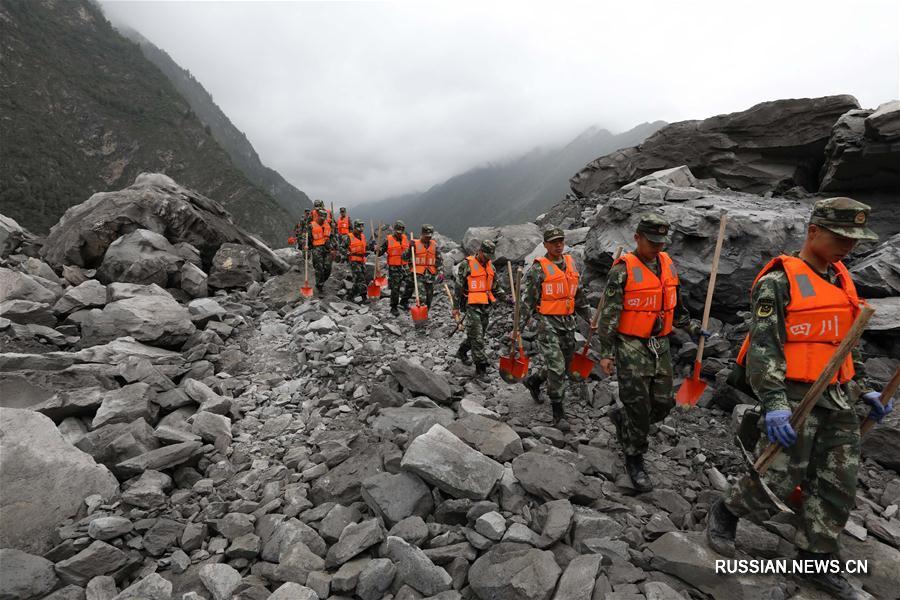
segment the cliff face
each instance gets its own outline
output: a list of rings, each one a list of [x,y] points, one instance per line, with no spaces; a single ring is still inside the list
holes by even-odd
[[[0,5],[1,48],[0,83],[0,210],[31,230],[43,232],[56,222],[68,207],[85,201],[93,192],[128,187],[140,172],[161,172],[222,203],[240,225],[269,241],[283,241],[290,229],[291,215],[238,169],[186,101],[158,68],[145,58],[138,46],[121,36],[106,19],[99,8],[87,1],[11,0]]]

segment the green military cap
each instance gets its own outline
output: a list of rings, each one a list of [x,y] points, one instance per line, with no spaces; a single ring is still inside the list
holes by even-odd
[[[818,200],[814,205],[810,223],[820,226],[840,236],[858,240],[878,240],[878,235],[867,227],[870,210],[870,206],[847,197],[838,197]]]
[[[397,220],[394,224],[394,226],[393,226],[395,230],[405,230],[405,223],[401,220]]]
[[[654,243],[669,243],[671,240],[669,236],[670,223],[661,215],[654,213],[644,213],[641,217],[637,227],[637,232],[641,233],[650,241]]]
[[[346,207],[340,207],[339,210],[341,212],[346,212]]]
[[[485,255],[492,256],[494,255],[496,247],[494,242],[490,240],[483,240],[480,246],[480,249]]]
[[[432,225],[428,224],[423,224],[421,230],[423,234],[431,234],[434,232],[434,228]]]
[[[557,227],[551,227],[543,232],[543,241],[546,242],[565,238],[565,233],[561,228]]]
[[[314,202],[314,207],[317,208],[324,207],[324,202],[320,199],[316,199]]]
[[[364,228],[365,225],[363,220],[357,219],[355,219],[353,224],[354,228]]]

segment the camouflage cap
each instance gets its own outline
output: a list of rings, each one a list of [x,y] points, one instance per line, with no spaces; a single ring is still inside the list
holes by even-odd
[[[429,224],[423,224],[421,228],[422,235],[423,234],[433,234],[434,230],[433,226]]]
[[[405,224],[402,220],[397,220],[394,224],[393,228],[396,230],[405,230],[406,227]]]
[[[364,221],[360,219],[356,219],[353,223],[353,227],[356,229],[361,229],[365,227]]]
[[[543,232],[543,241],[546,242],[565,238],[565,233],[561,228],[557,227],[550,227]]]
[[[340,207],[339,210],[341,213],[346,212],[346,207]]]
[[[320,199],[316,199],[314,202],[314,207],[317,208],[324,207],[324,202]]]
[[[870,210],[870,206],[847,197],[835,197],[837,198],[820,199],[814,205],[810,223],[824,228],[840,236],[858,240],[878,240],[878,235],[867,227]]]
[[[480,246],[480,250],[486,255],[489,256],[493,256],[495,252],[496,246],[494,242],[490,240],[483,240]]]
[[[654,213],[644,213],[641,217],[636,230],[643,235],[650,241],[657,244],[668,243],[672,240],[669,236],[670,223],[661,215]]]

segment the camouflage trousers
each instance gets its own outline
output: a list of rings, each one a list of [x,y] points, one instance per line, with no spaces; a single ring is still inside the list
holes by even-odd
[[[427,272],[417,275],[420,302],[425,305],[430,309],[433,299],[433,294],[436,276],[437,275]]]
[[[330,277],[332,269],[332,259],[330,250],[323,246],[311,248],[311,258],[314,270],[316,286],[321,290],[328,278]]]
[[[460,347],[460,352],[467,352],[471,351],[473,360],[476,364],[487,364],[488,361],[486,353],[485,336],[489,323],[489,305],[469,305],[464,312],[466,337]]]
[[[664,420],[674,406],[673,383],[673,369],[668,338],[656,338],[656,354],[651,348],[651,341],[629,336],[618,335],[616,347],[616,368],[619,399],[623,407],[619,441],[626,456],[642,455],[647,451],[650,424]]]
[[[553,403],[560,403],[565,399],[566,384],[569,363],[576,349],[574,317],[555,317],[539,316],[538,334],[536,340],[536,344],[543,361],[543,365],[540,371],[529,377],[530,382],[538,381],[542,384],[546,381],[546,389],[548,396]]]
[[[766,484],[778,497],[786,501],[797,486],[801,484],[803,491],[803,503],[798,515],[795,544],[798,548],[816,553],[832,553],[838,550],[838,538],[846,523],[855,501],[860,442],[858,417],[852,409],[832,410],[816,405],[797,434],[797,440],[794,445],[781,451],[763,477]],[[765,492],[746,474],[731,489],[726,497],[726,505],[733,514],[762,522],[773,507]],[[756,449],[758,454],[769,444],[762,417],[759,424],[763,431]],[[798,402],[791,401],[793,410]]]
[[[388,266],[388,281],[390,289],[390,308],[396,307],[400,302],[407,303],[412,296],[413,292],[413,283],[411,273],[409,266]],[[401,295],[401,286],[403,289]]]
[[[352,299],[357,296],[361,296],[365,299],[367,295],[366,266],[366,262],[360,262],[348,261],[349,267],[352,278],[352,287],[349,294],[349,298]]]

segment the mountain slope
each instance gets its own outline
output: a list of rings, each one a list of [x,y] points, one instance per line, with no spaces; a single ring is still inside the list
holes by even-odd
[[[270,241],[283,241],[290,228],[291,217],[271,196],[244,177],[162,72],[145,58],[138,47],[115,31],[97,6],[87,0],[5,0],[0,6],[0,139],[0,211],[16,219],[21,225],[38,232],[47,231],[68,207],[85,201],[93,192],[127,188],[142,171],[163,172],[186,186],[221,202],[233,215],[238,224]]]
[[[431,223],[446,235],[459,239],[469,226],[522,222],[531,220],[566,196],[569,190],[569,178],[591,160],[620,148],[638,144],[666,123],[660,122],[642,124],[622,134],[614,135],[607,130],[592,127],[562,148],[534,150],[516,159],[507,162],[478,167],[456,176],[419,194],[409,194],[362,205],[351,210],[353,216],[390,222],[398,218],[405,220],[408,227],[417,227],[423,223]]]
[[[213,100],[212,96],[191,74],[188,70],[182,68],[166,53],[133,29],[119,26],[119,30],[124,36],[138,44],[145,57],[159,68],[188,103],[202,122],[210,127],[211,134],[219,144],[228,154],[233,162],[251,181],[274,197],[277,202],[297,220],[302,216],[304,209],[312,207],[312,202],[306,194],[289,183],[276,171],[265,166],[244,133],[237,128]]]

